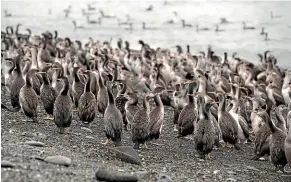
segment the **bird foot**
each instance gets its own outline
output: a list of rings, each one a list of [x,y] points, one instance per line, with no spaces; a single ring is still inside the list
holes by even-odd
[[[108,145],[109,143],[109,139],[106,139],[105,143],[101,143],[104,145]]]
[[[46,120],[54,120],[54,117],[51,115],[47,115],[47,117],[43,119]]]

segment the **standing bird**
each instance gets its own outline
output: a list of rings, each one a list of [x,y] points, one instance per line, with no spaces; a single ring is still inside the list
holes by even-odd
[[[149,140],[158,139],[162,130],[164,119],[164,106],[161,99],[160,94],[160,93],[165,89],[161,87],[157,87],[154,89],[154,93],[156,93],[154,99],[156,106],[156,107],[151,110],[150,115],[149,132]]]
[[[23,78],[22,73],[21,62],[20,56],[17,56],[15,59],[15,74],[16,76],[12,83],[10,90],[10,97],[12,106],[14,111],[18,112],[19,111],[21,107],[19,101],[19,96],[20,90],[25,84],[25,80]]]
[[[140,144],[144,144],[147,149],[146,142],[148,139],[149,133],[148,126],[149,128],[150,116],[150,112],[149,99],[155,96],[152,92],[148,92],[150,93],[145,94],[143,101],[143,106],[135,115],[131,125],[132,139],[133,144],[134,142],[134,147],[132,148],[139,149]]]
[[[78,72],[80,68],[81,67],[74,67],[73,72],[74,80],[72,86],[72,94],[74,103],[76,110],[73,111],[77,111],[78,109],[79,104],[79,100],[84,91],[84,87],[85,87],[84,83],[81,82]]]
[[[57,96],[57,92],[56,91],[50,84],[49,78],[48,77],[47,72],[50,67],[48,65],[46,68],[45,66],[41,72],[38,72],[38,74],[41,74],[43,81],[43,82],[40,89],[40,98],[43,104],[44,108],[48,115],[46,119],[52,120],[54,119],[53,116],[54,103]]]
[[[194,101],[194,95],[193,97],[194,91],[195,90],[196,92],[198,85],[196,82],[191,82],[193,83],[189,83],[188,90],[189,96],[188,94],[189,99],[189,103],[183,108],[179,116],[178,121],[178,137],[183,137],[193,133],[194,129],[194,123],[196,123],[197,119],[197,110],[196,105]]]
[[[78,115],[81,121],[85,124],[90,124],[94,119],[96,115],[97,109],[97,103],[95,97],[95,96],[91,91],[91,71],[87,71],[83,72],[87,75],[87,82],[85,86],[84,92],[81,96],[79,100],[78,113]]]
[[[116,106],[119,110],[121,113],[123,118],[123,122],[125,130],[127,130],[127,127],[128,123],[126,117],[126,112],[125,107],[126,103],[128,100],[124,95],[126,91],[126,83],[125,81],[121,81],[121,83],[116,83],[118,84],[117,86],[121,85],[121,89],[118,90],[118,93],[116,98],[115,99]]]
[[[20,89],[19,97],[19,101],[22,109],[25,114],[27,117],[32,119],[34,123],[35,122],[38,123],[37,117],[37,113],[38,99],[37,95],[33,88],[33,84],[31,76],[33,73],[34,75],[37,70],[35,69],[30,69],[26,75],[25,85]]]
[[[140,110],[139,106],[138,105],[138,96],[137,98],[136,94],[132,93],[126,93],[128,94],[124,96],[127,98],[127,101],[125,105],[126,117],[127,122],[129,126],[130,126],[133,121],[134,118],[136,113]]]
[[[98,85],[99,89],[97,95],[97,106],[99,113],[104,114],[105,111],[108,104],[108,92],[106,87],[105,87],[103,79],[102,74],[101,72],[97,72],[99,73],[98,81]]]
[[[287,125],[289,127],[288,129],[288,133],[286,138],[285,141],[284,145],[285,153],[286,158],[289,165],[291,166],[291,119],[290,115],[291,117],[291,108],[290,110],[291,103],[289,103],[289,110],[290,108],[288,115],[288,117],[290,117],[290,119],[288,118],[290,120],[286,121],[288,122]]]
[[[275,166],[275,167],[283,172],[284,172],[284,168],[287,163],[287,160],[285,155],[284,144],[287,134],[283,131],[275,126],[271,119],[267,119],[269,120],[267,121],[271,131],[272,132],[269,144],[270,150],[270,157],[272,162]]]
[[[198,152],[200,157],[204,159],[206,154],[208,157],[209,160],[210,158],[210,154],[212,150],[215,143],[215,126],[213,125],[212,118],[209,118],[210,114],[210,107],[213,105],[210,103],[204,103],[204,97],[198,95],[199,113],[199,118],[197,122],[195,127],[194,138],[195,148]]]
[[[57,97],[55,102],[53,116],[54,114],[54,121],[57,126],[60,130],[59,129],[60,134],[64,134],[65,132],[65,128],[69,127],[71,125],[72,119],[73,114],[72,111],[73,104],[71,99],[69,95],[69,82],[67,77],[65,76],[61,79],[63,79],[64,85],[60,93]]]
[[[106,139],[107,137],[105,144],[106,146],[109,142],[109,139],[111,139],[116,147],[121,145],[122,129],[123,122],[122,119],[122,115],[118,109],[117,108],[115,104],[114,96],[113,96],[111,88],[108,86],[107,90],[108,94],[108,103],[106,109],[104,113],[104,120]]]
[[[218,113],[218,122],[222,133],[222,137],[227,146],[228,143],[234,145],[236,149],[240,149],[238,145],[237,146],[238,138],[238,127],[237,123],[230,113],[226,111],[225,104],[225,97],[222,93],[218,93],[219,104]]]

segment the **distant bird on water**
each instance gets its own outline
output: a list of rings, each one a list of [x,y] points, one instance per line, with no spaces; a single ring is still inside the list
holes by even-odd
[[[146,7],[146,11],[152,11],[153,9],[153,5],[150,5],[147,9]]]
[[[12,15],[10,12],[9,14],[7,10],[4,11],[5,15],[3,16],[7,17],[11,17]]]
[[[84,26],[80,26],[79,24],[79,27],[76,23],[76,21],[72,20],[74,21],[72,21],[75,29],[84,29]]]
[[[273,12],[270,12],[271,19],[281,18],[283,16],[274,15]]]
[[[255,28],[256,27],[250,26],[246,26],[246,22],[242,22],[243,26],[243,30],[254,30]]]

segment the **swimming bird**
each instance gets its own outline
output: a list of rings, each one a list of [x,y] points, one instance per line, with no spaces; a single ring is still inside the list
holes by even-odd
[[[195,103],[193,94],[196,92],[198,85],[196,82],[190,82],[188,86],[188,104],[184,107],[180,113],[178,121],[178,137],[183,137],[193,133],[194,129],[194,123],[196,123],[197,119],[197,107]]]
[[[47,114],[48,114],[46,119],[53,120],[53,112],[55,100],[57,96],[57,93],[55,89],[50,85],[50,81],[47,74],[48,69],[52,66],[47,66],[37,74],[41,74],[43,81],[43,82],[40,89],[40,98],[43,104],[45,110]]]
[[[174,17],[171,19],[167,21],[166,22],[166,23],[171,24],[173,24],[179,22],[178,13],[175,11],[173,11]]]
[[[133,23],[131,21],[128,25],[130,26],[127,28],[124,29],[126,30],[131,30],[132,32],[133,28]]]
[[[79,25],[78,27],[75,20],[74,20],[72,21],[75,29],[84,29],[86,27]]]
[[[265,33],[265,28],[263,26],[260,34],[260,35],[264,35],[266,32]]]
[[[7,10],[4,10],[4,14],[5,12],[4,16],[7,17],[11,17],[12,15],[10,12],[9,14]]]
[[[100,17],[99,16],[98,21],[92,20],[91,21],[89,16],[87,16],[87,23],[90,24],[101,24],[102,22],[102,18]]]
[[[143,101],[143,106],[135,115],[133,121],[132,119],[131,128],[131,133],[132,141],[134,144],[133,148],[138,149],[139,149],[140,144],[144,144],[146,148],[146,142],[148,139],[149,135],[149,131],[148,129],[150,121],[150,111],[149,100],[155,96],[155,94],[151,92],[149,92],[145,94]]]
[[[38,98],[36,93],[32,87],[33,85],[31,84],[33,84],[31,76],[33,74],[38,70],[35,69],[30,69],[26,75],[25,84],[20,90],[19,96],[19,100],[21,107],[27,118],[29,118],[33,120],[31,121],[38,123],[37,115],[38,111],[37,109],[38,105]],[[28,121],[28,120],[29,119],[25,120]]]
[[[228,18],[223,17],[221,17],[220,20],[220,24],[228,24],[233,22],[230,21],[226,19]]]
[[[266,32],[265,35],[264,41],[269,41],[270,39],[268,37],[268,32]]]
[[[275,165],[276,169],[278,169],[284,172],[284,167],[287,163],[287,160],[285,154],[284,143],[287,136],[287,134],[283,131],[275,126],[273,122],[270,119],[267,121],[269,126],[272,133],[270,140],[269,147],[270,145],[270,154],[271,162]]]
[[[283,16],[274,15],[273,12],[270,12],[270,15],[271,19],[281,18]]]
[[[87,81],[82,95],[80,97],[78,103],[78,115],[83,124],[87,124],[89,125],[94,119],[96,115],[97,109],[97,103],[95,97],[95,96],[91,91],[91,71],[88,70],[83,72],[87,77]]]
[[[68,18],[69,14],[71,11],[71,5],[69,5],[66,9],[62,10],[65,12],[65,17]]]
[[[25,85],[25,81],[22,75],[22,69],[21,67],[22,61],[19,55],[15,59],[15,78],[12,83],[10,91],[10,96],[11,104],[13,108],[13,110],[17,112],[19,111],[21,107],[19,101],[19,97],[20,89]],[[31,81],[30,79],[29,81]]]
[[[142,22],[142,29],[145,30],[155,30],[157,28],[151,27],[146,27],[146,23],[144,22]]]
[[[67,77],[65,75],[62,79],[64,83],[63,86],[63,87],[60,93],[57,97],[55,101],[53,114],[54,116],[54,121],[56,125],[59,129],[59,133],[64,135],[66,127],[67,128],[71,126],[73,114],[72,111],[73,103],[69,95],[69,82]]]
[[[190,24],[186,24],[184,19],[182,19],[181,22],[182,22],[182,26],[183,28],[188,27],[192,27],[192,25]]]
[[[219,29],[219,26],[217,25],[215,25],[216,29],[215,27],[215,32],[222,32],[226,30],[223,29]]]
[[[242,23],[243,25],[243,30],[254,30],[256,28],[251,26],[246,26],[246,22],[243,21]]]
[[[105,15],[105,12],[104,14],[103,10],[100,9],[99,11],[101,15],[102,18],[116,18],[116,16],[114,15]]]
[[[95,11],[97,9],[89,4],[87,4],[87,9],[90,11]]]
[[[111,89],[109,85],[107,89],[108,95],[108,104],[104,113],[104,117],[103,120],[104,120],[106,139],[107,137],[105,144],[106,146],[109,142],[109,140],[110,138],[113,142],[115,146],[120,146],[121,144],[123,122],[122,119],[122,115],[115,105],[115,102],[114,97],[112,93],[112,87]]]
[[[146,7],[146,11],[152,11],[153,9],[153,5],[150,5],[147,9]]]
[[[199,157],[204,159],[206,154],[207,155],[209,160],[210,158],[210,154],[212,150],[215,143],[215,136],[214,138],[215,132],[215,126],[213,125],[212,118],[209,118],[210,114],[210,111],[211,103],[207,102],[205,104],[204,97],[199,95],[198,94],[197,103],[199,106],[199,117],[196,123],[195,124],[194,138],[195,148],[197,151],[199,155]]]
[[[199,26],[200,25],[196,24],[196,32],[203,31],[209,31],[210,29],[205,27],[199,28]]]
[[[129,25],[131,23],[128,21],[121,21],[121,19],[119,18],[117,18],[118,24],[118,26],[125,25]]]
[[[218,122],[221,129],[222,135],[222,137],[227,146],[228,143],[232,145],[237,149],[240,149],[238,145],[237,146],[238,138],[238,126],[235,120],[225,109],[225,97],[222,93],[218,93],[217,96],[219,100],[218,117]]]

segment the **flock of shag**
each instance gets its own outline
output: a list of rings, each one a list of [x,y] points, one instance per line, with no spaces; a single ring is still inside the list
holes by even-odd
[[[48,31],[39,35],[32,35],[28,28],[28,34],[20,33],[20,23],[14,32],[14,27],[7,27],[5,32],[1,31],[1,70],[1,84],[10,95],[11,105],[1,103],[2,108],[14,112],[23,111],[28,121],[38,123],[39,103],[42,104],[48,117],[44,119],[53,120],[61,134],[66,133],[66,129],[71,126],[74,111],[78,114],[79,122],[88,127],[98,114],[102,115],[106,140],[105,145],[111,140],[116,147],[122,145],[123,132],[131,132],[131,138],[134,148],[146,147],[146,143],[154,140],[158,140],[163,130],[165,112],[164,106],[174,108],[173,120],[177,137],[187,137],[191,136],[199,157],[209,159],[214,147],[233,147],[238,150],[247,142],[254,142],[254,161],[268,155],[277,169],[284,171],[284,167],[287,163],[291,164],[291,71],[280,68],[277,64],[277,59],[267,51],[263,54],[258,54],[259,61],[256,65],[249,61],[241,58],[235,53],[230,57],[225,52],[223,57],[217,56],[209,45],[207,52],[191,53],[189,45],[186,52],[177,44],[175,52],[161,48],[154,49],[140,39],[141,50],[132,50],[128,41],[118,40],[116,48],[110,41],[101,42],[91,39],[83,47],[80,41],[71,41],[69,37],[64,38],[58,37],[57,30],[54,34]]]

